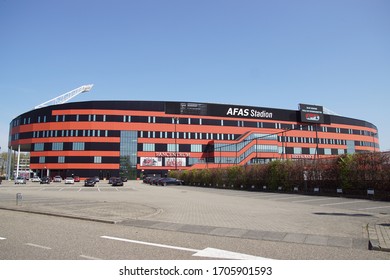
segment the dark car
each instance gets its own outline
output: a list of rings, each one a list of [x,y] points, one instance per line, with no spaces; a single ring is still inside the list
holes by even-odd
[[[51,180],[49,177],[42,177],[40,183],[41,184],[50,184]]]
[[[85,186],[87,186],[94,187],[96,182],[94,178],[87,178],[86,180],[85,178],[84,185]]]
[[[119,178],[124,182],[127,182],[128,180],[129,179],[125,176],[123,176]]]
[[[171,178],[167,177],[169,178],[163,178],[158,181],[158,184],[163,186],[172,185],[181,185],[183,184],[182,180],[179,180],[175,178]]]
[[[158,181],[163,178],[159,177],[152,177],[150,181],[149,182],[150,185],[158,185]]]
[[[115,178],[112,184],[112,186],[123,186],[124,185],[122,180],[120,179],[122,178]]]
[[[109,184],[112,184],[115,180],[117,177],[110,177],[108,181]]]
[[[146,175],[143,179],[143,183],[149,183],[149,180],[152,178],[150,177],[146,177]]]

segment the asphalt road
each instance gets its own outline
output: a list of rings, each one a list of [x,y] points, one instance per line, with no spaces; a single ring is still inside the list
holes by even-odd
[[[80,185],[68,186],[61,184],[42,185],[30,183],[25,186],[17,186],[4,184],[0,186],[0,206],[15,205],[15,193],[23,193],[22,207],[41,207],[41,210],[54,209],[61,212],[79,211],[80,215],[97,215],[106,219],[116,220],[115,224],[41,215],[4,210],[0,210],[0,259],[6,260],[23,259],[45,260],[50,259],[92,259],[117,260],[121,259],[148,260],[178,259],[182,260],[199,259],[292,259],[380,259],[385,260],[390,259],[390,253],[371,251],[364,247],[344,246],[328,246],[324,244],[314,244],[244,238],[245,235],[211,234],[205,231],[197,231],[197,226],[201,229],[215,227],[214,233],[227,229],[234,231],[247,231],[296,234],[304,234],[307,238],[329,236],[330,238],[359,239],[365,237],[364,227],[368,222],[387,217],[390,212],[390,204],[383,202],[286,194],[258,193],[181,186],[159,187],[146,185],[135,181],[126,183],[124,188],[112,188],[103,182],[94,188],[85,188]],[[133,225],[139,221],[154,223],[152,226]],[[177,225],[185,225],[187,229],[192,226],[194,230],[181,230]]]

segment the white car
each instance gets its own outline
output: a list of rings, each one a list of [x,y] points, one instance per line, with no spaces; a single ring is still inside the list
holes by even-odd
[[[23,177],[17,177],[15,180],[15,184],[26,184],[26,179]]]
[[[62,180],[61,176],[58,175],[54,177],[53,180],[55,182],[61,182]]]
[[[66,177],[65,182],[65,184],[74,184],[74,178],[72,177]]]
[[[31,180],[33,182],[41,182],[41,180],[38,176],[34,176]]]

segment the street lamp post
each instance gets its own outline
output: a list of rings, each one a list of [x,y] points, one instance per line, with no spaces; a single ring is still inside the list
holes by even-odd
[[[177,123],[179,119],[178,117],[173,117],[172,120],[173,118],[174,126],[174,131],[175,147],[175,170],[177,170]]]

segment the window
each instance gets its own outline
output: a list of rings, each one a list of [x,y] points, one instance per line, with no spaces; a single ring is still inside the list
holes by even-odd
[[[46,157],[43,156],[39,157],[39,163],[45,163],[45,158]]]
[[[34,147],[34,151],[43,151],[44,149],[44,143],[35,143]]]
[[[85,150],[85,143],[83,142],[74,142],[73,145],[72,150]]]
[[[61,142],[57,142],[59,143],[53,143],[52,146],[52,150],[55,151],[55,150],[58,151],[62,151],[63,149],[63,143]]]
[[[59,156],[58,159],[58,163],[65,163],[65,157],[63,156]]]
[[[294,154],[302,154],[302,148],[300,147],[294,147]]]
[[[202,145],[198,144],[192,144],[191,147],[191,152],[202,152]]]
[[[179,151],[179,145],[177,144],[168,144],[167,147],[167,151],[170,152],[175,152]]]
[[[143,151],[155,151],[155,144],[151,143],[144,143],[143,146]]]
[[[95,156],[94,159],[94,163],[102,163],[102,157],[100,156]]]

